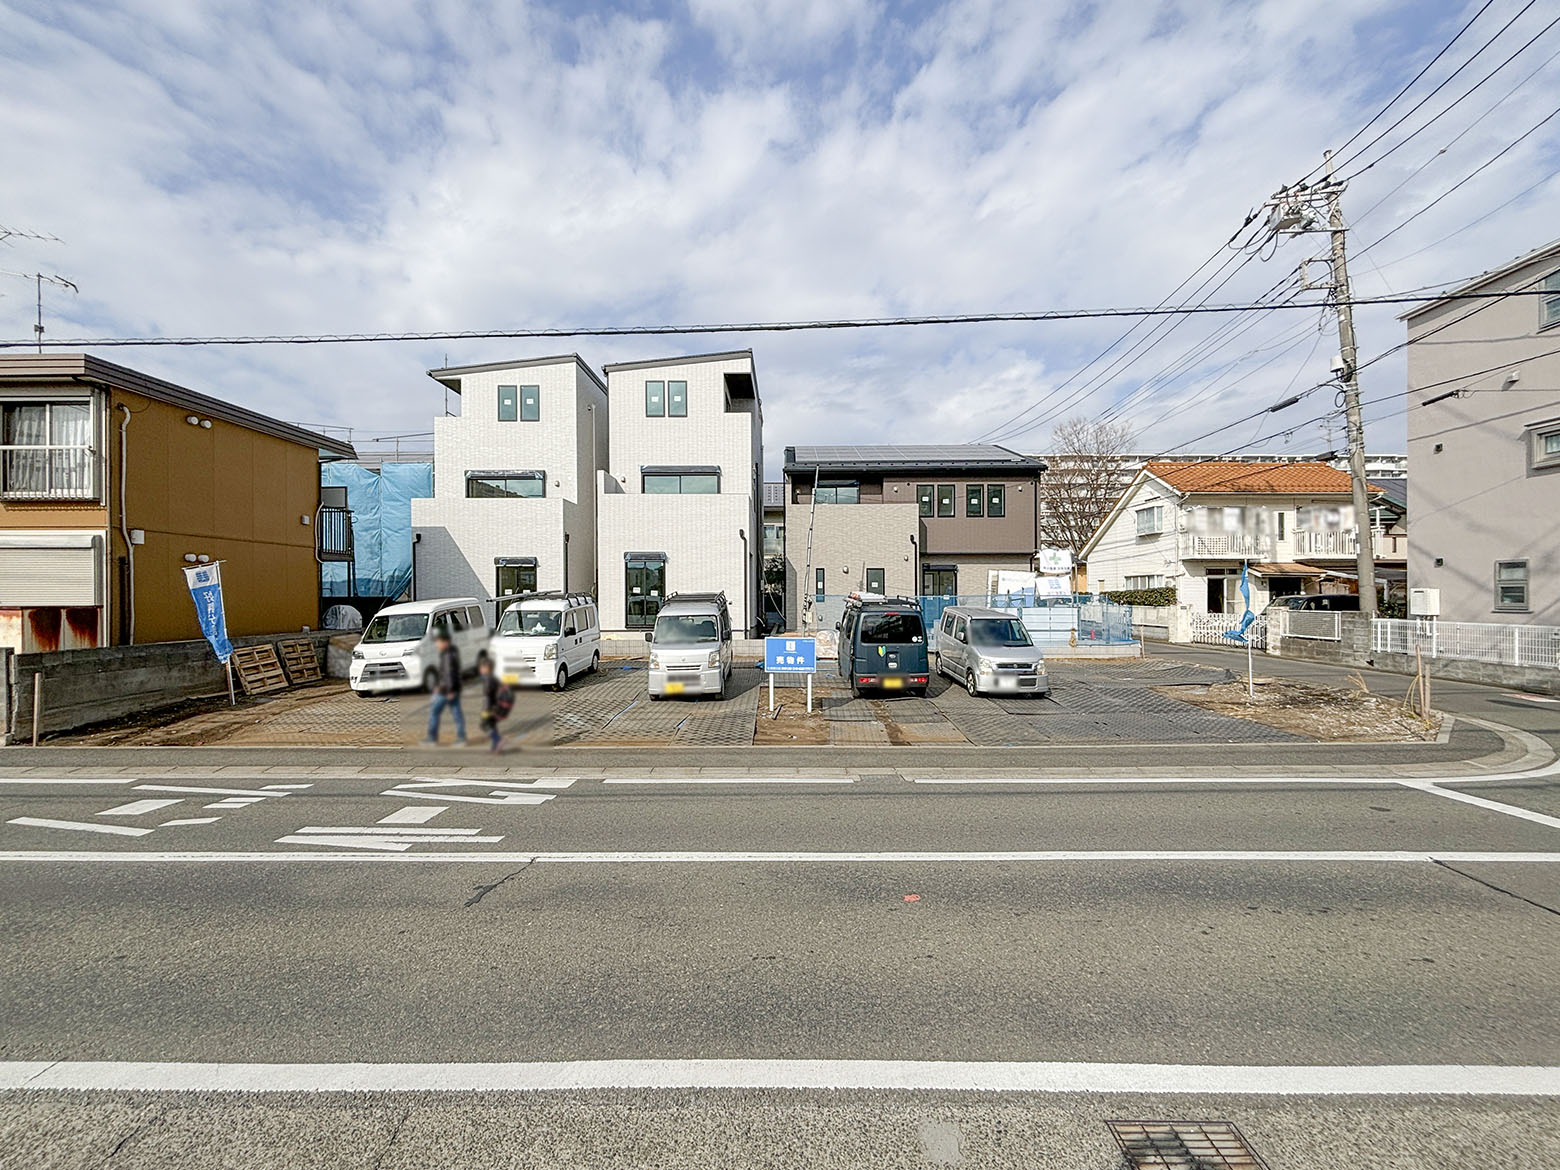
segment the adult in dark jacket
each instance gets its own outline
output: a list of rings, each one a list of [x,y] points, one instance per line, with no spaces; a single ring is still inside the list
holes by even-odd
[[[431,708],[426,743],[437,745],[443,711],[447,706],[451,709],[455,726],[457,743],[464,744],[466,740],[466,726],[460,702],[461,682],[461,666],[459,654],[446,631],[437,632],[435,641],[438,652],[437,680]]]

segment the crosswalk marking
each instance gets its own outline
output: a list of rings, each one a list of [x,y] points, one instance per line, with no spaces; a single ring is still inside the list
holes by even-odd
[[[378,824],[423,824],[446,811],[446,806],[427,807],[421,806],[406,806],[380,819]]]
[[[194,818],[185,818],[169,820],[161,823],[158,827],[168,827],[198,825],[209,824],[218,821],[222,817],[198,817]]]
[[[165,799],[148,799],[131,802],[104,811],[96,815],[103,816],[137,816],[175,805],[183,801],[179,798],[169,798]]]
[[[116,835],[138,837],[151,833],[153,829],[123,825],[107,825],[42,818],[18,817],[6,822],[14,825],[91,832],[109,835]]]

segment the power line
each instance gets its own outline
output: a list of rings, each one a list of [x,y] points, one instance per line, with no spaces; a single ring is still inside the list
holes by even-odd
[[[1496,207],[1433,242],[1385,263],[1382,267],[1389,269],[1412,258],[1432,249],[1487,220],[1510,205],[1519,201],[1540,187],[1554,180],[1560,171],[1551,171]]]

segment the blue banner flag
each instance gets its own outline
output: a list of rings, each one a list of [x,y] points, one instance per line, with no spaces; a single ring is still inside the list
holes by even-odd
[[[201,631],[210,643],[219,661],[226,664],[234,652],[226,628],[219,563],[201,565],[184,567],[188,585],[194,602]]]
[[[1249,564],[1243,564],[1240,580],[1240,590],[1245,608],[1239,627],[1235,630],[1225,632],[1222,636],[1227,639],[1243,643],[1247,641],[1247,632],[1255,620],[1255,615],[1251,609],[1250,598],[1250,588],[1248,576]]]

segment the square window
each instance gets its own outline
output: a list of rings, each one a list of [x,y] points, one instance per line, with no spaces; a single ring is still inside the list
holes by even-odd
[[[986,502],[986,513],[988,517],[1000,518],[1005,516],[1005,485],[997,484],[987,485]]]
[[[1540,297],[1540,328],[1545,328],[1560,323],[1560,270],[1543,279],[1542,287],[1546,292],[1554,294]]]
[[[539,386],[522,386],[519,388],[520,394],[520,407],[519,416],[521,421],[539,421]]]
[[[1541,436],[1543,447],[1543,453],[1546,455],[1560,455],[1560,431],[1556,431]]]
[[[647,417],[664,417],[666,412],[665,391],[665,383],[659,380],[651,381],[647,380],[645,384],[645,412]]]
[[[825,600],[825,569],[820,567],[815,570],[815,601],[821,601]]]
[[[984,490],[981,484],[972,484],[966,486],[966,517],[978,517],[984,515]]]
[[[937,516],[942,517],[951,517],[955,515],[955,485],[945,484],[937,486]]]
[[[885,570],[881,568],[868,568],[865,573],[866,591],[874,593],[885,594]]]
[[[518,417],[518,386],[502,386],[497,387],[498,398],[497,417],[499,421],[516,421]]]
[[[1528,429],[1530,446],[1528,461],[1530,473],[1540,471],[1552,471],[1560,468],[1560,426],[1552,422]]]
[[[1525,611],[1529,608],[1528,599],[1529,575],[1528,562],[1524,560],[1496,561],[1495,568],[1495,588],[1494,609],[1506,611]]]
[[[920,517],[930,517],[934,515],[934,486],[929,484],[921,484],[916,487]]]
[[[666,387],[667,414],[671,417],[687,417],[687,381],[667,381]]]

